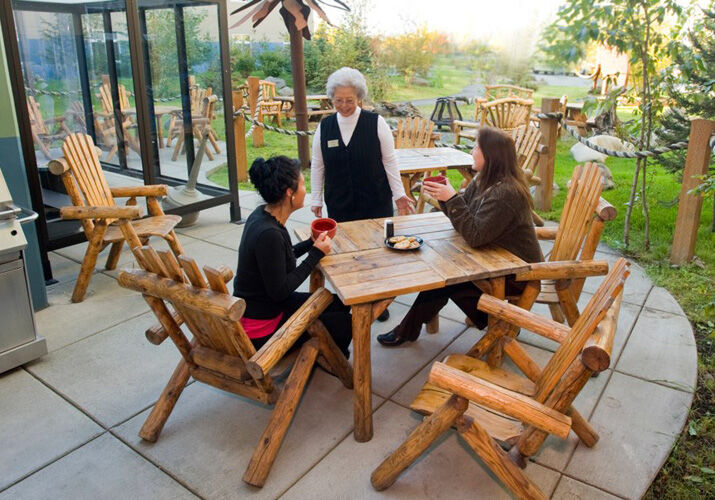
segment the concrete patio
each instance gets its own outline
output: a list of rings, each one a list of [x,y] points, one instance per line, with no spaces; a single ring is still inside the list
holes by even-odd
[[[441,313],[440,332],[392,350],[384,348],[372,342],[374,439],[361,445],[352,438],[352,394],[333,377],[316,368],[263,490],[243,484],[241,477],[271,409],[199,383],[189,384],[155,445],[143,442],[136,434],[180,358],[170,341],[158,347],[147,343],[143,331],[156,321],[139,294],[119,287],[114,272],[102,272],[100,258],[84,303],[69,303],[86,243],[54,252],[50,257],[58,283],[47,288],[51,306],[37,313],[38,331],[46,337],[50,353],[41,359],[0,376],[0,500],[30,498],[394,498],[509,498],[509,493],[452,431],[382,494],[371,489],[370,473],[421,420],[407,407],[425,380],[431,364],[448,354],[465,352],[483,333],[464,324],[463,315],[451,302]],[[590,450],[579,443],[573,432],[565,442],[550,437],[526,471],[551,498],[640,498],[662,465],[687,418],[696,381],[697,355],[691,327],[679,305],[665,289],[654,287],[641,268],[634,264],[624,293],[611,368],[589,382],[574,404],[599,432],[602,439]],[[227,205],[202,212],[197,226],[178,230],[186,253],[204,264],[235,266],[242,226],[228,223]],[[545,363],[556,344],[527,331],[519,337],[533,358]],[[408,294],[391,306],[391,320],[373,325],[373,333],[382,333],[396,324],[415,297]],[[291,217],[288,230],[309,224],[313,216],[304,208]],[[260,202],[256,193],[240,193],[244,217]],[[613,261],[618,255],[603,245],[595,258]],[[599,284],[599,279],[587,280],[582,306]],[[134,267],[133,257],[125,249],[119,267]],[[546,316],[548,309],[537,306],[536,311]]]

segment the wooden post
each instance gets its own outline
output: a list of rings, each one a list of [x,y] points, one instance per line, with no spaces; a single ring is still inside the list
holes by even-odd
[[[551,118],[540,119],[540,129],[542,133],[541,144],[547,149],[539,155],[538,170],[538,175],[541,179],[541,183],[536,186],[535,201],[535,205],[537,209],[547,211],[551,210],[556,146],[558,135],[558,125],[559,121]],[[554,112],[559,110],[559,100],[555,98],[542,98],[541,112],[545,113]]]
[[[241,115],[234,117],[234,139],[236,150],[236,166],[237,180],[240,182],[248,181],[247,164],[247,156],[245,134],[245,118]],[[243,98],[242,91],[232,91],[233,99],[233,106],[234,112],[243,106]]]
[[[306,91],[306,84],[304,67],[303,40],[301,31],[297,29],[294,22],[286,22],[289,31],[291,52],[291,61],[294,92],[294,111],[296,122],[296,129],[299,131],[308,131],[308,121]],[[298,152],[300,161],[303,168],[307,168],[310,164],[310,148],[308,136],[297,136]]]
[[[688,262],[693,258],[702,205],[702,196],[698,194],[688,194],[688,192],[703,182],[696,177],[707,174],[711,154],[709,140],[715,129],[715,121],[702,119],[696,119],[691,122],[691,127],[688,150],[685,163],[679,204],[670,259],[671,264],[683,264]]]
[[[367,442],[373,437],[371,395],[370,337],[372,318],[372,305],[368,304],[352,305],[353,364],[354,396],[354,437],[357,442]]]
[[[260,79],[257,77],[249,77],[247,78],[249,94],[249,106],[251,119],[255,114],[257,105],[259,89],[259,83]],[[258,126],[254,126],[252,137],[254,147],[264,147],[263,128]]]

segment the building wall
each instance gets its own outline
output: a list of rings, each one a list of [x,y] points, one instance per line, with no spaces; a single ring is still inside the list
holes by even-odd
[[[19,135],[19,130],[10,82],[8,66],[3,39],[0,31],[0,107],[3,111],[3,118],[0,122],[0,168],[16,205],[26,208],[32,207]],[[26,251],[26,262],[30,283],[32,297],[35,310],[47,307],[47,298],[35,224],[29,223],[22,225],[29,245]]]

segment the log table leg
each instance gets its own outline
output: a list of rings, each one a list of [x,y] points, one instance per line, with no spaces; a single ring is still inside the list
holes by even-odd
[[[310,275],[309,289],[310,293],[314,292],[319,288],[324,286],[324,277],[321,271],[317,269],[313,269]]]
[[[373,437],[371,398],[371,371],[370,348],[370,338],[372,318],[372,303],[352,306],[353,365],[354,405],[354,422],[355,426],[354,433],[355,440],[359,442],[367,442]]]

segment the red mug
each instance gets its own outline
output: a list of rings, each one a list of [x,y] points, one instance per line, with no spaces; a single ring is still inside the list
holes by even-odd
[[[423,180],[426,182],[431,182],[440,183],[444,185],[447,185],[447,177],[443,175],[436,175],[438,176],[427,177]]]
[[[312,221],[311,226],[311,231],[313,239],[316,240],[321,233],[326,232],[331,239],[335,237],[337,230],[337,222],[330,218],[320,218]]]

